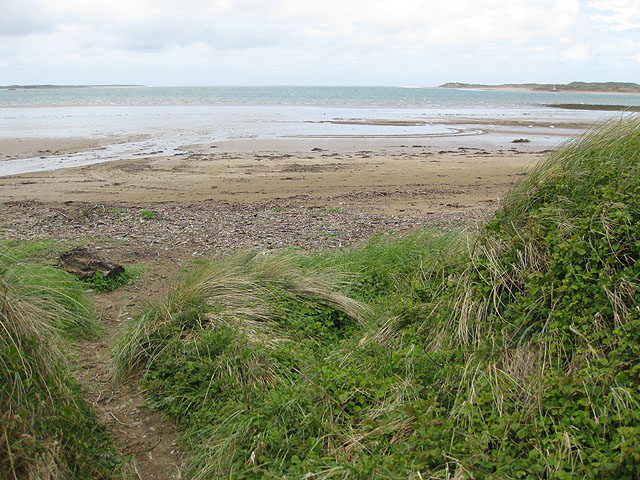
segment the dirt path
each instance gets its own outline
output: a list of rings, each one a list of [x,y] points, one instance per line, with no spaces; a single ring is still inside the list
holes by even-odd
[[[98,338],[82,341],[78,347],[78,360],[74,367],[74,375],[83,387],[87,399],[94,407],[101,422],[107,426],[122,457],[126,459],[126,471],[132,478],[166,480],[182,478],[180,473],[183,460],[179,450],[178,435],[175,425],[147,407],[143,393],[135,377],[125,382],[110,379],[110,356],[115,339],[114,335],[124,323],[134,315],[141,299],[154,299],[162,295],[165,288],[165,282],[158,282],[154,279],[167,275],[157,269],[148,272],[134,285],[125,286],[109,293],[93,293],[93,302],[105,327],[104,334]]]

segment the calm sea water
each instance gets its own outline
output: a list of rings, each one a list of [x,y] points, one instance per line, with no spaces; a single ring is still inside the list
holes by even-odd
[[[511,92],[498,92],[429,88],[368,87],[166,87],[31,89],[0,90],[0,138],[59,138],[76,137],[117,140],[104,149],[38,158],[0,161],[0,176],[31,171],[54,169],[145,155],[164,155],[181,152],[181,146],[239,139],[370,137],[413,137],[479,135],[485,131],[464,124],[465,119],[499,120],[524,119],[534,122],[594,122],[615,114],[596,111],[561,110],[545,106],[555,103],[640,105],[640,95],[624,95]],[[560,142],[557,129],[554,136],[542,137],[540,147],[552,146]],[[491,138],[504,142],[513,138],[495,136]]]
[[[527,108],[553,103],[575,103],[640,105],[640,95],[581,94],[532,92],[500,92],[431,88],[376,87],[292,87],[286,86],[252,87],[219,86],[210,87],[70,88],[66,89],[0,90],[0,107],[59,107],[82,106],[306,106],[329,107],[381,107],[404,108],[457,108],[464,107],[487,108]]]

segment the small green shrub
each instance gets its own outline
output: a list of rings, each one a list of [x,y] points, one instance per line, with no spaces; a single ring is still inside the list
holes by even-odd
[[[140,219],[143,220],[147,221],[151,220],[155,218],[157,214],[153,210],[145,209],[140,211]]]
[[[125,267],[125,271],[114,278],[110,278],[105,276],[99,271],[95,273],[92,277],[86,280],[93,290],[99,293],[110,292],[124,285],[130,284],[134,283],[140,274],[140,271],[132,267]]]

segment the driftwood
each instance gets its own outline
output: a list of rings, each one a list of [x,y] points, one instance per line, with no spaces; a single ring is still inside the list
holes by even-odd
[[[83,247],[77,247],[69,251],[62,253],[59,258],[59,263],[64,270],[85,279],[93,277],[98,271],[105,277],[113,279],[125,271],[123,266],[112,262],[101,256]]]

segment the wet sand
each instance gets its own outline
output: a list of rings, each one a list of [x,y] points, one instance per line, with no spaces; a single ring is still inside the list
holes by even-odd
[[[483,210],[497,204],[511,184],[537,161],[542,153],[525,145],[513,144],[508,150],[449,145],[434,146],[423,141],[404,139],[378,141],[349,139],[329,142],[284,140],[255,142],[226,142],[222,144],[190,146],[185,154],[108,162],[75,168],[24,174],[0,178],[0,201],[81,202],[112,205],[153,204],[168,202],[195,202],[208,200],[245,203],[271,201],[309,206],[337,207],[377,213],[402,213],[406,215],[423,215],[429,212]]]
[[[18,159],[38,157],[45,157],[62,154],[75,153],[80,151],[99,148],[108,143],[97,139],[81,138],[26,138],[0,138],[0,161]]]

